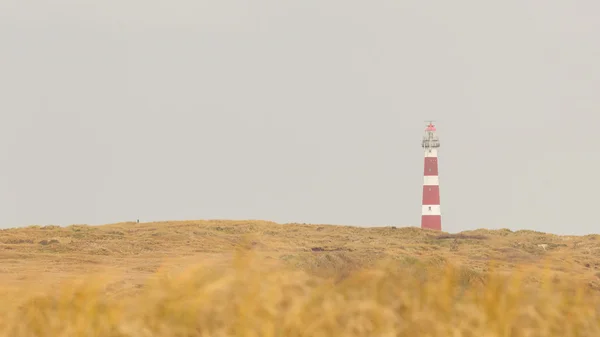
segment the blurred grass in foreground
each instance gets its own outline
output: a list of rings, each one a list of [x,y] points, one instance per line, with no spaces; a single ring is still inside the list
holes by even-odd
[[[445,336],[461,337],[524,336],[600,336],[600,319],[598,295],[581,284],[556,282],[544,275],[533,275],[542,282],[535,286],[523,281],[530,276],[523,272],[503,276],[493,273],[475,276],[467,270],[446,265],[436,266],[391,262],[381,263],[378,267],[346,274],[342,279],[318,277],[299,270],[256,263],[250,251],[239,251],[231,268],[196,267],[176,274],[164,272],[149,281],[139,293],[129,296],[112,296],[105,291],[111,276],[73,280],[60,287],[24,288],[0,293],[0,336],[173,336],[317,337],[322,336]]]

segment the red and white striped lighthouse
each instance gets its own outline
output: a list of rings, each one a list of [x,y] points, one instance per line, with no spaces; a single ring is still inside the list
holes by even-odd
[[[425,130],[425,134],[422,141],[422,146],[424,150],[424,177],[422,201],[422,213],[421,228],[426,229],[441,230],[440,192],[439,189],[438,166],[438,149],[440,145],[439,140],[436,134],[436,128],[430,121]]]

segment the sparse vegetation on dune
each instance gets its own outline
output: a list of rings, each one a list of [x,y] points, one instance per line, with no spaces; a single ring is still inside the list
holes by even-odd
[[[183,222],[142,224],[128,223],[101,226],[33,227],[0,231],[0,272],[4,286],[0,291],[0,336],[286,336],[490,336],[600,336],[600,265],[598,236],[560,236],[530,231],[480,230],[455,234],[441,233],[412,228],[362,228],[323,225],[281,224],[256,221],[190,221]]]

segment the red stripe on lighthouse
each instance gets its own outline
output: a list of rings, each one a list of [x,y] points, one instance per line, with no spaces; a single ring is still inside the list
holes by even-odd
[[[439,186],[423,186],[423,192],[422,205],[439,205],[440,203]]]
[[[424,175],[427,176],[437,176],[438,174],[438,162],[436,157],[427,157],[425,158],[424,169]]]
[[[423,215],[422,218],[421,228],[425,229],[429,229],[441,231],[441,215]]]

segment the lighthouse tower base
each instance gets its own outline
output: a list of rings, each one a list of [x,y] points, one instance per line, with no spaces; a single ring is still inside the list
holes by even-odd
[[[421,228],[441,231],[441,216],[437,215],[423,215],[421,221]]]

